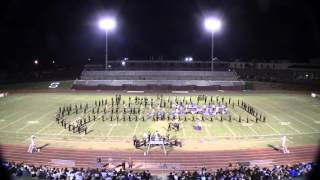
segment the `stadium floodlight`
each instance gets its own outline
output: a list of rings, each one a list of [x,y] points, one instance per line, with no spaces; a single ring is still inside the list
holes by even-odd
[[[185,57],[185,62],[190,62],[194,59],[192,57]]]
[[[126,57],[125,56],[124,61],[127,61],[129,59]]]
[[[124,66],[126,65],[126,61],[121,61],[121,65]]]
[[[212,32],[216,32],[220,30],[221,28],[221,21],[219,19],[213,18],[209,18],[205,20],[204,25],[205,23],[205,28],[210,31]]]
[[[311,97],[316,98],[317,96],[317,94],[313,92],[311,93]]]
[[[55,64],[55,62],[56,61],[52,60],[52,64]]]
[[[204,24],[205,28],[209,31],[210,31],[212,35],[211,50],[211,71],[213,71],[213,61],[215,60],[214,55],[214,33],[220,31],[221,27],[222,27],[222,23],[219,19],[212,17],[210,18],[205,19]]]
[[[110,30],[115,29],[116,25],[116,21],[112,18],[105,18],[107,19],[103,19],[99,21],[99,24],[100,28],[106,30]]]
[[[38,60],[34,60],[34,64],[37,65],[38,65],[39,61],[38,63]]]
[[[107,46],[108,48],[107,39],[108,31],[112,30],[116,28],[116,20],[113,18],[104,18],[106,19],[102,19],[99,21],[99,25],[101,29],[105,30],[106,36],[106,49],[105,64],[105,68],[107,71],[108,67],[108,55]]]

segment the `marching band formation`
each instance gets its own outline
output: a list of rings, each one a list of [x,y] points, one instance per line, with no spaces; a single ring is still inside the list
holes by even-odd
[[[168,131],[173,130],[180,131],[180,124],[184,121],[197,121],[194,126],[194,129],[201,130],[201,125],[198,121],[213,120],[217,118],[221,121],[226,120],[230,121],[235,120],[239,122],[245,121],[249,124],[249,115],[254,116],[256,123],[266,121],[266,117],[257,111],[254,107],[243,101],[238,99],[235,105],[235,101],[230,98],[226,99],[218,96],[217,97],[201,95],[196,98],[181,96],[183,97],[169,97],[165,98],[161,95],[156,97],[136,96],[135,97],[129,96],[128,99],[123,99],[121,95],[117,95],[113,97],[94,101],[94,104],[90,105],[87,103],[73,104],[66,105],[59,107],[56,117],[56,122],[62,126],[65,129],[73,133],[81,133],[88,134],[88,129],[87,124],[91,122],[99,120],[104,121],[116,121],[117,123],[120,121],[145,121],[150,120],[155,121],[168,120]],[[230,108],[234,109],[237,106],[248,112],[247,118],[242,118],[240,114],[238,118],[230,114]],[[67,116],[72,116],[75,120],[67,120]]]
[[[135,148],[146,146],[153,142],[155,145],[160,142],[164,145],[177,146],[182,146],[182,143],[176,138],[171,138],[169,132],[172,131],[178,131],[181,129],[180,125],[184,122],[189,120],[194,121],[194,130],[202,130],[202,121],[208,120],[213,121],[217,117],[221,122],[224,120],[243,122],[255,121],[256,123],[261,122],[266,122],[266,117],[253,106],[241,100],[234,101],[230,98],[226,99],[222,97],[205,96],[205,95],[198,96],[195,100],[190,97],[169,97],[165,98],[161,95],[156,97],[136,96],[135,97],[129,96],[127,102],[121,95],[117,95],[113,97],[94,101],[93,105],[86,104],[81,103],[72,105],[70,104],[59,107],[56,116],[56,122],[65,129],[73,133],[83,134],[88,134],[88,129],[87,125],[91,122],[98,121],[98,120],[111,122],[128,121],[168,121],[168,126],[166,130],[166,135],[161,135],[157,130],[153,133],[149,132],[142,137],[139,138],[135,136],[133,138],[133,144]],[[232,116],[230,109],[234,109],[235,107],[239,107],[248,113],[247,118],[238,117]],[[30,144],[27,152],[32,153],[40,150],[36,145],[35,140],[36,136],[32,135]],[[281,149],[285,154],[290,152],[285,144],[286,138],[284,135],[281,139]],[[67,116],[72,116],[75,120],[67,120]],[[253,116],[256,120],[248,119],[249,115]]]

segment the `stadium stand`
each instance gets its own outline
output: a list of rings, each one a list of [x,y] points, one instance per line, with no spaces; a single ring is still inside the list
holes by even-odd
[[[81,74],[81,79],[84,80],[208,80],[233,81],[237,81],[237,75],[235,72],[221,71],[83,71]]]
[[[244,81],[239,81],[236,72],[226,71],[88,71],[84,70],[81,75],[81,80],[74,81],[73,89],[85,89],[116,90],[218,90],[222,89],[229,90],[240,90],[244,89],[245,85]]]

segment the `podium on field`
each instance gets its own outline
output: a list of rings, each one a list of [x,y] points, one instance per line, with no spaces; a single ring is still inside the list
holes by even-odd
[[[147,146],[148,146],[146,154],[148,154],[150,149],[150,146],[154,145],[157,146],[161,146],[163,150],[165,155],[166,155],[167,152],[165,146],[166,143],[165,142],[163,139],[156,139],[158,140],[151,139],[148,143],[147,141]]]

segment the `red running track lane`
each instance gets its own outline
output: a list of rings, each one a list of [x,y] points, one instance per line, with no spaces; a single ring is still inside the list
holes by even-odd
[[[135,169],[147,169],[156,174],[174,170],[196,170],[204,166],[208,169],[214,169],[227,167],[230,163],[234,164],[240,162],[250,162],[251,166],[257,164],[264,167],[269,167],[275,165],[290,164],[298,162],[310,162],[315,160],[318,152],[319,146],[315,145],[292,147],[289,149],[291,153],[285,155],[270,148],[243,150],[210,151],[203,151],[199,152],[193,151],[171,151],[166,155],[161,151],[152,151],[146,156],[144,156],[143,151],[119,151],[97,150],[75,149],[58,148],[49,146],[34,154],[27,153],[28,146],[3,144],[0,147],[4,160],[10,161],[30,163],[30,164],[66,167],[69,165],[64,165],[53,163],[51,159],[66,160],[73,161],[76,167],[89,167],[96,168],[96,158],[101,157],[103,163],[107,163],[110,157],[112,159],[113,165],[118,165],[124,160],[128,160],[130,156],[133,161]],[[166,164],[166,168],[160,166],[165,163]]]

